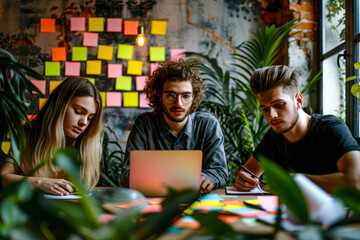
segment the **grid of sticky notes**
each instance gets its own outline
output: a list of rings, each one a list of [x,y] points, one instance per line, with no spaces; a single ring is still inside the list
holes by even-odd
[[[148,76],[152,74],[159,64],[169,58],[174,61],[181,59],[185,59],[185,49],[171,49],[167,54],[167,49],[162,46],[150,46],[148,50],[150,67],[148,74],[143,72],[144,62],[136,59],[134,54],[135,42],[123,43],[112,45],[103,44],[99,39],[101,36],[102,32],[108,32],[119,33],[125,35],[137,35],[140,22],[132,20],[125,20],[121,18],[89,17],[72,17],[68,19],[71,33],[82,34],[80,46],[75,45],[67,47],[63,46],[55,47],[51,48],[51,59],[45,62],[44,73],[46,77],[50,77],[51,81],[41,80],[32,80],[33,84],[40,89],[44,95],[49,94],[62,82],[60,77],[83,76],[95,83],[96,78],[103,77],[115,79],[112,91],[105,92],[101,92],[104,107],[129,107],[150,108],[144,90]],[[167,21],[161,20],[152,20],[150,27],[146,30],[153,35],[166,35],[167,31]],[[56,29],[56,23],[55,19],[49,18],[40,18],[40,33],[55,33]],[[46,102],[46,98],[39,98],[39,109]],[[60,78],[54,81],[54,77]]]

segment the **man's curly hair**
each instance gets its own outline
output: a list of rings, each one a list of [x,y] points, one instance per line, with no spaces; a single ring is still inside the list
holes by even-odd
[[[148,79],[145,86],[144,91],[151,107],[154,108],[155,112],[162,112],[162,103],[161,99],[163,91],[163,87],[166,81],[189,81],[192,83],[193,91],[193,100],[192,105],[190,109],[190,113],[195,112],[200,104],[203,94],[203,89],[206,87],[200,76],[199,71],[197,67],[198,64],[193,62],[191,63],[186,62],[181,59],[177,62],[173,61],[168,61],[160,64],[158,67]]]

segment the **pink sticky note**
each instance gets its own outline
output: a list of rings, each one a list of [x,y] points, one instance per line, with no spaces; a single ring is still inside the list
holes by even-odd
[[[258,201],[259,200],[261,207],[265,208],[266,209],[274,209],[278,207],[278,197],[276,196],[270,195],[272,196],[257,196]]]
[[[146,84],[146,82],[147,76],[136,76],[136,90],[139,91],[143,91]]]
[[[71,17],[70,20],[70,30],[73,31],[80,31],[84,32],[85,30],[85,21],[86,21],[85,17]]]
[[[120,18],[107,18],[107,32],[122,32],[122,19]]]
[[[106,92],[106,106],[109,107],[121,107],[121,92]]]
[[[41,93],[45,95],[46,87],[46,80],[31,80],[32,84],[36,86],[40,91]],[[34,91],[31,93],[36,94],[38,93]]]
[[[156,70],[158,68],[159,64],[157,63],[150,63],[150,71],[149,75],[152,75],[154,70]]]
[[[80,62],[65,62],[65,76],[80,76]]]
[[[186,50],[184,49],[171,49],[170,52],[170,59],[173,61],[179,61],[181,59],[185,60],[185,54]]]
[[[140,211],[142,212],[140,213],[158,213],[162,212],[162,206],[160,205],[148,205]]]
[[[140,95],[139,93],[139,107],[142,108],[151,108],[149,105],[149,103],[147,99],[146,100],[146,95],[145,93],[141,93]]]
[[[108,64],[108,78],[121,78],[122,76],[122,64]]]
[[[98,46],[98,33],[93,33],[85,32],[83,38],[83,46],[96,47]]]

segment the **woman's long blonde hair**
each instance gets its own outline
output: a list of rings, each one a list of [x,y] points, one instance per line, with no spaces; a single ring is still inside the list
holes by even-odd
[[[53,92],[36,117],[31,122],[33,128],[26,128],[27,132],[27,143],[24,147],[21,156],[21,167],[26,175],[30,174],[34,176],[45,177],[50,177],[51,169],[54,173],[54,167],[51,162],[57,150],[62,149],[66,147],[66,140],[64,130],[64,120],[67,109],[71,100],[76,97],[87,96],[93,97],[97,104],[97,109],[96,114],[86,129],[75,141],[75,147],[78,151],[79,159],[84,163],[79,173],[84,184],[87,188],[91,188],[95,186],[99,180],[100,170],[100,162],[102,155],[102,143],[104,127],[102,113],[103,109],[101,97],[97,89],[89,80],[79,77],[70,77],[63,81]],[[63,172],[55,169],[57,179],[65,177]],[[37,168],[39,169],[32,173]],[[42,164],[42,167],[38,168]]]

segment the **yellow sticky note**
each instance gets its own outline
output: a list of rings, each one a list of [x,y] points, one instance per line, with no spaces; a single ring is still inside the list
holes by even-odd
[[[7,154],[9,153],[10,147],[11,145],[9,141],[3,141],[1,147],[2,151]]]
[[[139,93],[137,92],[123,92],[123,107],[138,107],[139,105]]]
[[[166,21],[153,20],[151,23],[151,34],[156,35],[166,35],[166,31],[167,23]]]
[[[153,62],[161,62],[165,61],[165,47],[150,47],[150,61]]]
[[[89,29],[88,27],[89,32],[103,32],[104,30],[104,18],[102,17],[91,17],[88,19]]]
[[[111,61],[113,58],[113,48],[115,47],[111,46],[104,45],[100,45],[98,46],[98,50],[97,57],[98,59],[107,60]]]
[[[225,205],[218,200],[200,200],[202,206],[207,206],[218,207],[222,207]]]
[[[95,78],[91,78],[87,77],[85,78],[88,79],[91,83],[95,85]]]
[[[60,62],[55,62],[45,61],[45,76],[60,76],[61,67],[60,66]]]
[[[123,76],[120,78],[116,78],[115,89],[118,90],[122,90],[131,91],[132,89],[132,77],[130,76]]]
[[[134,47],[133,45],[119,44],[118,47],[117,58],[124,59],[126,59],[131,60],[133,56],[133,51]]]
[[[62,81],[50,81],[49,84],[49,94],[51,94],[56,87],[62,83]]]
[[[47,100],[47,98],[39,98],[39,110],[44,106]]]
[[[106,92],[99,92],[100,95],[102,99],[102,106],[105,107],[106,107]]]
[[[88,53],[88,48],[86,47],[72,47],[72,61],[87,61]]]
[[[101,74],[101,70],[102,62],[99,60],[88,60],[86,63],[86,74],[89,75],[99,75]]]
[[[142,61],[134,60],[129,60],[128,63],[127,70],[127,74],[130,75],[142,75],[143,62]]]

